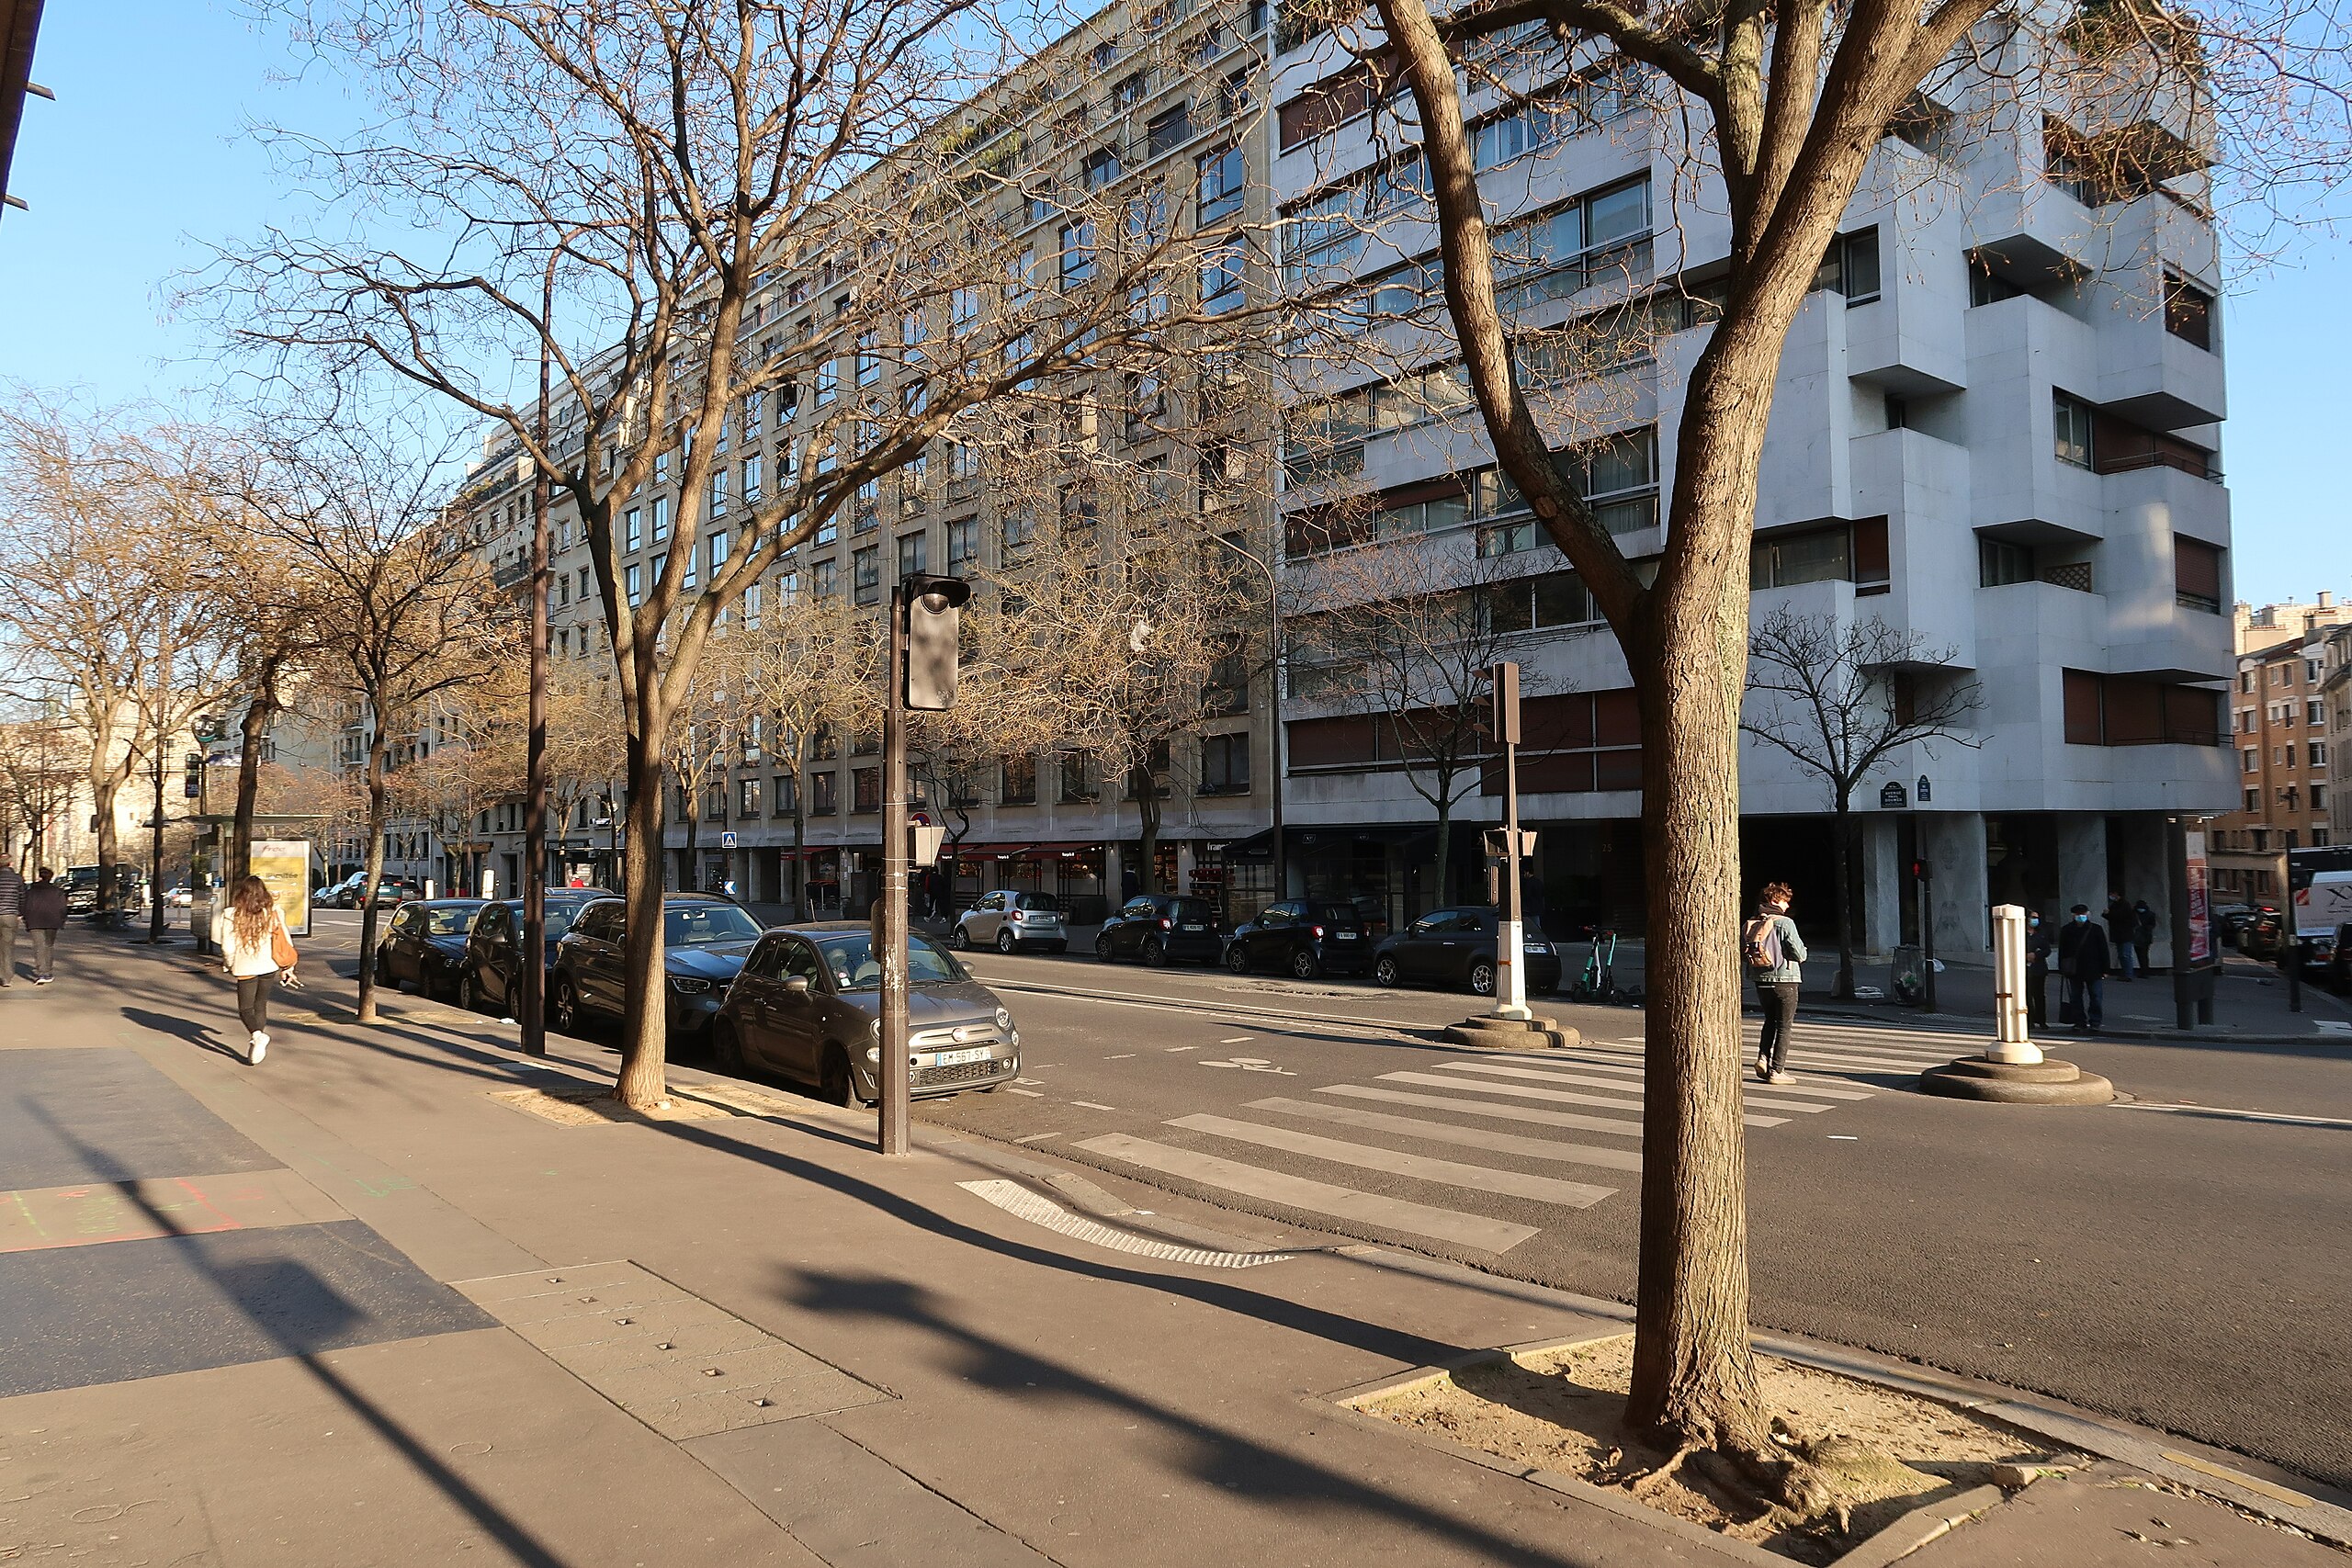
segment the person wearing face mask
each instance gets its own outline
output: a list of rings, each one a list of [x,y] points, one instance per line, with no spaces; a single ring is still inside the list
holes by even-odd
[[[2075,1033],[2089,1033],[2103,1028],[2103,983],[2109,968],[2109,950],[2106,931],[2091,919],[2088,906],[2079,903],[2071,908],[2071,919],[2058,938],[2056,952],[2064,987],[2066,1015]]]
[[[2050,963],[2055,943],[2052,934],[2038,911],[2028,911],[2025,939],[2027,1021],[2029,1032],[2048,1029],[2047,987]]]

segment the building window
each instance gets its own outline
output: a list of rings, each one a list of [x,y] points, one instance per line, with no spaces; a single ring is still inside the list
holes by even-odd
[[[1091,279],[1096,275],[1094,223],[1089,219],[1064,225],[1059,231],[1059,276],[1062,288],[1067,291]]]
[[[860,815],[880,811],[882,803],[881,771],[878,767],[860,767],[852,770],[853,786],[853,812]]]
[[[856,386],[863,387],[872,386],[879,380],[881,367],[878,331],[870,331],[858,334],[855,344],[854,374]]]
[[[900,580],[927,571],[927,534],[919,533],[900,536],[897,542],[897,572]]]
[[[1005,755],[1001,759],[1001,803],[1008,805],[1035,805],[1036,798],[1036,761],[1033,755]]]
[[[772,782],[771,799],[771,813],[774,818],[786,819],[794,814],[797,802],[796,777],[788,773],[775,776]]]
[[[2213,295],[2168,269],[2163,275],[2163,296],[2165,328],[2170,333],[2200,349],[2211,351]]]
[[[1173,152],[1191,140],[1193,132],[1188,104],[1179,104],[1154,117],[1147,126],[1147,148],[1148,157],[1158,158]]]
[[[1088,155],[1081,166],[1081,179],[1086,188],[1091,191],[1100,190],[1119,179],[1124,170],[1116,148],[1103,147]]]
[[[2153,744],[2221,745],[2226,733],[2220,694],[2206,689],[2075,670],[2062,671],[2064,740],[2070,745],[2125,746]]]
[[[947,575],[964,576],[977,560],[978,517],[967,517],[951,521],[945,525],[945,565]]]
[[[762,816],[762,781],[757,778],[746,778],[738,781],[737,816],[739,820],[755,821]]]
[[[2322,698],[2308,698],[2305,704],[2304,723],[2312,728],[2325,728],[2325,701]]]
[[[707,558],[710,581],[716,581],[719,570],[729,560],[731,536],[724,531],[707,536]]]
[[[1202,309],[1205,314],[1221,314],[1244,303],[1247,248],[1244,240],[1235,237],[1210,246],[1203,252],[1200,265]]]
[[[762,458],[755,455],[745,458],[742,465],[741,494],[746,505],[754,505],[760,501],[762,492]]]
[[[1091,802],[1097,797],[1092,759],[1083,751],[1063,751],[1059,759],[1059,800],[1065,804]]]
[[[820,409],[829,406],[837,400],[839,379],[837,360],[828,359],[820,363],[814,374],[814,405]]]
[[[2009,541],[1980,536],[1980,586],[1989,588],[2035,581],[2034,553],[2030,547]]]
[[[630,508],[625,513],[624,541],[624,553],[635,552],[642,547],[643,539],[641,509]]]
[[[625,567],[624,575],[626,602],[630,608],[637,608],[642,602],[642,569],[640,563],[631,562]]]
[[[854,550],[852,558],[854,603],[862,606],[878,603],[880,596],[878,546],[866,546]]]
[[[716,468],[711,475],[709,486],[709,513],[714,517],[724,515],[727,506],[729,484],[729,470],[724,465]]]
[[[2242,773],[2245,774],[2254,774],[2259,771],[2260,761],[2258,748],[2246,748],[2242,750]]]
[[[812,596],[820,600],[831,597],[838,592],[838,566],[835,560],[828,558],[811,563],[810,570]]]
[[[1836,237],[1830,243],[1815,285],[1842,294],[1850,306],[1879,299],[1881,292],[1881,270],[1879,230],[1874,226]]]
[[[810,788],[809,815],[830,818],[838,814],[838,773],[831,771],[812,773],[809,777]]]
[[[1245,794],[1250,789],[1250,750],[1248,732],[1205,736],[1202,740],[1200,793],[1206,795]]]
[[[2062,390],[2053,390],[2053,452],[2060,461],[2086,468],[2093,466],[2094,457],[2091,405]]]
[[[1198,186],[1196,227],[1206,227],[1239,214],[1246,191],[1246,168],[1241,148],[1237,144],[1201,155],[1196,161]]]
[[[2208,614],[2219,615],[2222,607],[2222,550],[2218,547],[2176,534],[2173,537],[2176,572],[2176,601],[2180,606]]]
[[[1036,525],[1034,513],[1027,506],[1016,506],[1007,510],[1001,518],[1001,546],[1002,558],[1007,560],[1014,559],[1024,550],[1035,535]]]

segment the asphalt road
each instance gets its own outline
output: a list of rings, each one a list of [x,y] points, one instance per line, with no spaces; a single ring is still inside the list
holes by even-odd
[[[2009,1108],[1932,1099],[1908,1087],[1917,1067],[1976,1049],[1977,1033],[1825,1022],[1800,1025],[1794,1087],[1748,1091],[1752,1258],[1756,1322],[2025,1386],[2267,1458],[2339,1485],[2352,1485],[2352,1040],[2333,1048],[2067,1043],[2064,1055],[2112,1077],[2134,1102],[2111,1108]],[[1583,1032],[1589,1047],[1532,1060],[1433,1043],[1426,1032],[1474,1010],[1474,998],[1051,959],[979,955],[972,967],[1004,993],[1024,1037],[1024,1080],[1000,1092],[922,1103],[924,1119],[1294,1224],[1409,1246],[1511,1276],[1629,1300],[1635,1278],[1641,1017],[1635,1010],[1546,1007]]]
[[[1925,1097],[1909,1088],[1917,1069],[1978,1048],[1978,1027],[1956,1021],[1942,1030],[1801,1021],[1791,1088],[1747,1087],[1755,1322],[2024,1386],[2264,1458],[2352,1487],[2352,1044],[2203,1046],[2065,1042],[2064,1055],[2113,1079],[2132,1100],[2108,1108],[2006,1108]],[[1442,1045],[1433,1031],[1483,1006],[1468,996],[1102,964],[1089,958],[977,955],[969,961],[1015,1012],[1025,1048],[1023,1079],[996,1093],[918,1102],[922,1119],[1292,1225],[1406,1246],[1513,1277],[1629,1300],[1635,1278],[1642,1022],[1637,1010],[1541,1004],[1586,1036],[1585,1048],[1532,1058]],[[357,915],[325,911],[308,947],[335,960],[356,959]]]

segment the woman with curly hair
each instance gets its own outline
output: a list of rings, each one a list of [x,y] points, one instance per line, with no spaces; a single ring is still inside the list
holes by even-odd
[[[282,916],[266,885],[257,876],[248,875],[235,882],[214,919],[212,939],[221,955],[224,970],[236,981],[240,1018],[249,1033],[248,1064],[258,1065],[264,1060],[268,1043],[266,1008],[269,988],[286,966],[279,962],[279,942],[291,949]]]
[[[1787,884],[1774,881],[1762,890],[1755,917],[1744,926],[1742,937],[1743,965],[1754,978],[1763,1015],[1757,1075],[1760,1081],[1779,1085],[1796,1081],[1786,1066],[1790,1038],[1793,1031],[1806,950],[1789,914],[1793,894]]]

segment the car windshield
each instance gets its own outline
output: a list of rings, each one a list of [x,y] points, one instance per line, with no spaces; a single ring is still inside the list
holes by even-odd
[[[863,991],[878,989],[880,966],[872,954],[870,932],[844,931],[820,935],[813,939],[821,959],[838,991]],[[909,984],[915,986],[953,984],[968,977],[953,957],[923,936],[910,934]]]
[[[435,908],[428,910],[429,923],[427,934],[436,936],[460,934],[469,931],[480,914],[480,906],[469,907]]]
[[[1014,908],[1028,911],[1057,912],[1059,908],[1058,900],[1052,896],[1036,893],[1023,893],[1014,896],[1012,901]]]
[[[738,906],[724,903],[695,904],[667,907],[664,918],[664,943],[671,948],[699,946],[754,940],[761,934],[763,927]]]

